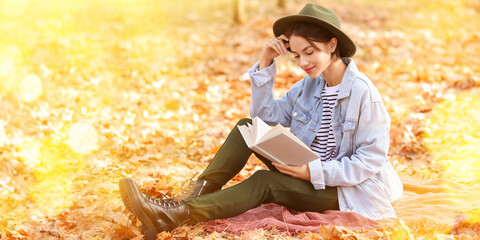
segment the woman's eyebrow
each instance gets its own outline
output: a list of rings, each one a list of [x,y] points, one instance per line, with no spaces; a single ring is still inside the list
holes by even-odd
[[[313,47],[312,46],[308,46],[301,50],[301,52],[302,52],[309,48],[309,47]],[[295,51],[291,51],[293,53],[297,53]]]

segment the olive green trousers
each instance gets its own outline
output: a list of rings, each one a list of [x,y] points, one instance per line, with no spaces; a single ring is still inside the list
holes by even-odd
[[[266,203],[275,203],[299,211],[307,211],[322,212],[328,210],[339,210],[337,191],[337,187],[327,187],[321,190],[315,190],[312,184],[308,181],[299,179],[280,173],[271,163],[268,159],[256,154],[256,155],[270,170],[261,170],[256,172],[246,180],[231,187],[195,198],[186,201],[189,207],[191,216],[195,221],[199,222],[216,219],[226,218],[235,216]],[[222,146],[216,154],[210,164],[198,178],[222,186],[242,170],[253,151],[248,148],[237,126],[244,125],[249,121],[251,124],[251,119],[241,119],[233,129]]]

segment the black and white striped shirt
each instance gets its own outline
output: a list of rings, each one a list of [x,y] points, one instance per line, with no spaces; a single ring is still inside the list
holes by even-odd
[[[330,87],[325,86],[322,92],[322,102],[323,106],[321,127],[317,133],[315,138],[310,147],[310,148],[320,156],[321,161],[328,161],[336,158],[336,146],[331,123],[332,119],[332,111],[333,107],[337,100],[338,92],[340,87],[340,83],[336,86]]]

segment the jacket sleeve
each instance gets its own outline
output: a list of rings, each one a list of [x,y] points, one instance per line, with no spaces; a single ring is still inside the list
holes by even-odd
[[[327,186],[353,186],[361,183],[381,171],[388,158],[390,118],[381,100],[375,101],[371,101],[368,96],[364,96],[363,100],[368,99],[362,102],[357,128],[352,133],[348,133],[349,123],[355,124],[347,120],[344,125],[344,137],[353,137],[352,146],[348,146],[349,148],[356,147],[356,149],[350,157],[344,157],[336,160],[321,162],[321,167],[317,166],[316,168],[323,171],[323,174],[317,174],[314,182],[312,178],[312,183],[316,189],[323,189]],[[345,135],[352,134],[352,136],[345,136]]]
[[[273,93],[274,79],[276,72],[276,63],[275,60],[270,66],[258,71],[259,62],[258,62],[248,71],[251,81],[251,89],[252,99],[250,107],[250,114],[252,118],[257,116],[270,125],[274,125],[278,123],[285,127],[290,127],[292,118],[291,117],[294,105],[299,94],[301,93],[303,81],[298,82],[284,95],[278,99],[274,99]]]

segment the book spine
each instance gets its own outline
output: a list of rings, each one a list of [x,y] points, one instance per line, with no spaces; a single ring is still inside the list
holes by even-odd
[[[260,148],[254,145],[255,146],[253,146],[249,148],[261,155],[265,157],[273,162],[274,162],[286,165],[286,164],[281,161],[277,158]]]

